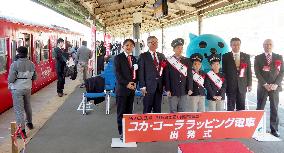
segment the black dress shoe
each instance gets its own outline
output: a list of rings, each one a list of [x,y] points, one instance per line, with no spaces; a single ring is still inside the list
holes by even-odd
[[[119,138],[120,138],[121,141],[123,141],[123,135],[121,134]]]
[[[280,137],[280,133],[277,131],[272,131],[271,134],[276,137]]]
[[[26,126],[31,130],[34,128],[33,123],[27,123]]]
[[[58,96],[61,97],[63,96],[63,93],[58,93]]]

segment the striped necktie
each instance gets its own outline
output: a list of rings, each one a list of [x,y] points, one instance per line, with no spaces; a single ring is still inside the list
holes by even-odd
[[[269,64],[270,66],[272,59],[272,58],[270,54],[267,54],[266,57],[268,66]]]

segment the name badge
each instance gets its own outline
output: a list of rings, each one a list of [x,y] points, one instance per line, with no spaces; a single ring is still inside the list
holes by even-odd
[[[263,69],[262,70],[267,72],[270,71],[270,66],[263,66]]]

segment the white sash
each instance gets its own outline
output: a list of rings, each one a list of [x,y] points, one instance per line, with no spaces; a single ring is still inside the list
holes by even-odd
[[[219,76],[215,73],[213,71],[209,71],[207,74],[209,77],[211,81],[213,81],[214,84],[220,89],[221,89],[223,82]]]
[[[193,76],[193,80],[201,86],[204,87],[203,84],[204,86],[204,80],[202,76],[198,74],[194,71],[192,69]]]
[[[187,76],[187,67],[181,63],[173,56],[167,59],[167,61],[177,70],[182,74],[185,76]]]

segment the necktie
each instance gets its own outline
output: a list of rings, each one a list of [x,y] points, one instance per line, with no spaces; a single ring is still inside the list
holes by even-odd
[[[269,54],[267,54],[266,58],[267,60],[267,64],[270,65],[272,58],[271,60],[271,55]]]
[[[237,68],[239,68],[240,64],[240,61],[239,54],[235,54],[235,63]]]
[[[153,61],[156,68],[158,71],[159,65],[158,67],[158,62],[156,58],[156,54],[154,52],[153,54],[153,59],[154,57]]]
[[[131,69],[132,67],[132,59],[130,55],[127,56],[129,66],[130,66]]]

